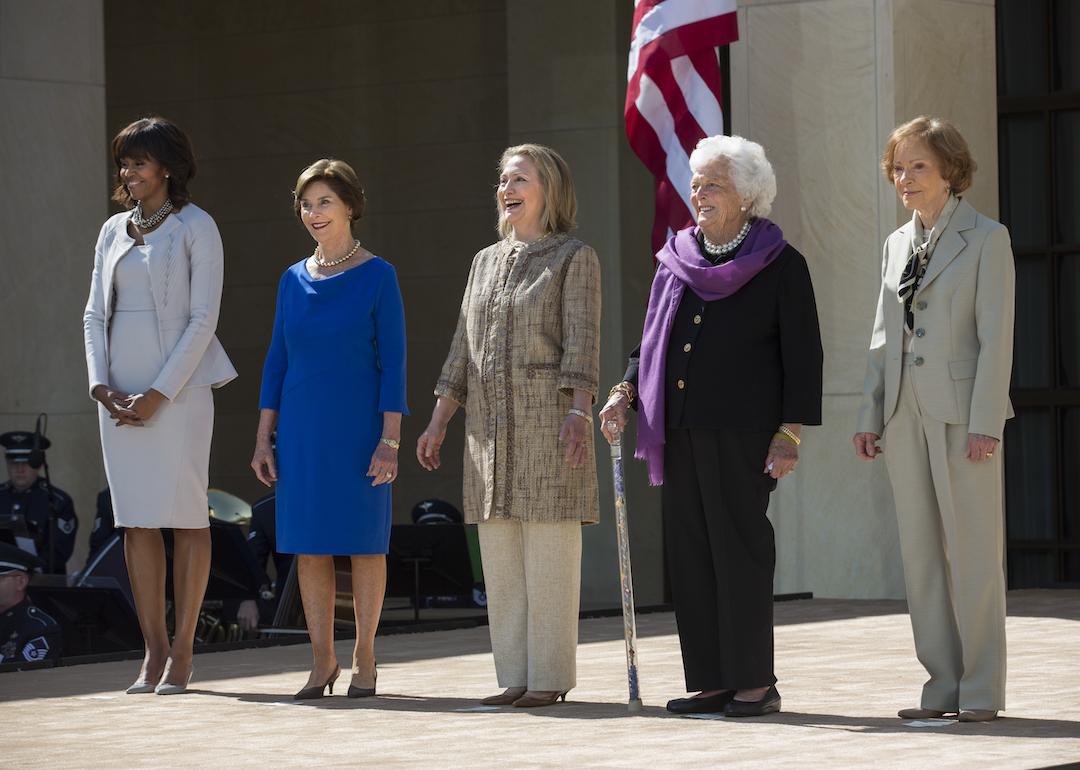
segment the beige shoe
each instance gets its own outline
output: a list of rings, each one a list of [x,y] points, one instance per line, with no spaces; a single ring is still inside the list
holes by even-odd
[[[918,719],[941,718],[945,716],[948,712],[924,708],[906,708],[898,711],[898,716],[902,719]]]
[[[525,694],[527,688],[521,687],[508,688],[503,692],[495,695],[489,696],[481,700],[481,704],[494,706],[511,705]]]
[[[998,716],[998,710],[963,709],[959,712],[958,719],[961,722],[986,722],[995,720]]]

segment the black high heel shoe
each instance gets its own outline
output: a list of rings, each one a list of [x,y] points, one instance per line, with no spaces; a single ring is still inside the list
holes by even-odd
[[[341,671],[340,666],[337,666],[334,671],[323,684],[302,689],[294,695],[294,700],[316,699],[324,697],[324,689],[328,689],[332,696],[334,684],[340,675]]]
[[[370,688],[360,688],[355,686],[350,683],[346,697],[353,698],[373,697],[376,693],[377,677],[377,662],[376,660],[373,676],[373,686]]]

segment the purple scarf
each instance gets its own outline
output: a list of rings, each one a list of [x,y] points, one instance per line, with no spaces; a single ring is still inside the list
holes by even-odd
[[[703,256],[697,239],[698,226],[683,229],[670,238],[657,255],[659,264],[652,285],[640,349],[638,385],[639,415],[635,456],[647,463],[650,484],[655,486],[663,484],[663,464],[665,437],[665,389],[666,355],[672,326],[686,286],[707,302],[733,295],[776,258],[787,245],[780,228],[767,219],[757,218],[732,260],[716,267]]]

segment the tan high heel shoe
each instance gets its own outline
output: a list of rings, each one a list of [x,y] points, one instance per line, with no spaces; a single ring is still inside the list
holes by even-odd
[[[512,703],[515,707],[526,708],[541,707],[550,706],[560,700],[565,701],[568,691],[559,691],[537,692],[528,691]]]
[[[481,704],[494,706],[511,705],[526,693],[526,688],[522,687],[508,688],[501,693],[487,697],[481,700]]]

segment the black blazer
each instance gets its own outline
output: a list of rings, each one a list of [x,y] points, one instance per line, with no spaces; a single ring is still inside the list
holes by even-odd
[[[668,428],[722,428],[774,431],[782,423],[821,425],[823,352],[813,287],[804,257],[789,244],[780,255],[734,295],[706,303],[687,286],[678,308],[671,333],[666,359],[665,388],[666,424]],[[640,344],[630,355],[624,379],[637,388]]]

